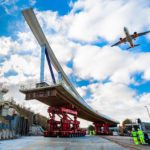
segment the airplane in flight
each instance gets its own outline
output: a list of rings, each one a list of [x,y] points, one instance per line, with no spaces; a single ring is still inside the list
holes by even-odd
[[[133,40],[134,40],[138,37],[144,35],[148,33],[150,33],[150,31],[148,31],[140,33],[135,32],[131,35],[130,35],[128,30],[125,26],[124,28],[124,32],[126,36],[124,37],[126,38],[120,38],[120,41],[112,45],[111,47],[116,46],[120,44],[125,43],[125,45],[127,41],[128,42],[130,46],[126,49],[128,49],[133,48],[140,45],[141,44],[134,44]]]

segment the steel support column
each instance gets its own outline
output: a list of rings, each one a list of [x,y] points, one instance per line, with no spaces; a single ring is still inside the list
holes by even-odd
[[[53,83],[56,84],[56,82],[54,74],[52,67],[51,61],[49,56],[48,53],[46,46],[45,48],[45,52],[48,64],[51,75]]]
[[[58,79],[59,83],[62,83],[63,79],[62,74],[59,70],[58,75]]]
[[[45,58],[45,46],[42,46],[41,49],[41,59],[40,72],[40,81],[41,83],[44,82],[44,72]]]

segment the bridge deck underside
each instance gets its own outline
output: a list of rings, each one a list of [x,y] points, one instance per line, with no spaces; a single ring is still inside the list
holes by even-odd
[[[88,108],[74,96],[62,85],[55,85],[57,86],[52,86],[41,88],[30,89],[26,90],[26,89],[20,91],[26,95],[26,100],[36,99],[43,103],[44,103],[50,106],[58,106],[62,105],[64,106],[68,104],[72,104],[73,105],[79,110],[78,113],[78,117],[89,121],[95,122],[108,123],[112,125],[116,125],[117,123],[110,120],[102,116],[101,116],[89,108]]]

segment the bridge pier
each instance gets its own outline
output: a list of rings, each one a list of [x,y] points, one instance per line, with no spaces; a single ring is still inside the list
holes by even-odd
[[[63,137],[74,137],[85,136],[87,131],[79,128],[80,123],[81,122],[77,121],[77,116],[78,112],[76,108],[72,105],[67,105],[66,107],[64,106],[50,106],[48,109],[48,111],[50,118],[48,121],[48,124],[49,128],[44,132],[44,136],[47,137],[58,137],[56,136]],[[70,116],[71,114],[72,118]],[[57,117],[57,121],[56,119]]]

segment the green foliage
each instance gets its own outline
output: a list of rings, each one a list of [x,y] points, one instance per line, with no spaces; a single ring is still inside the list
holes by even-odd
[[[90,131],[95,130],[94,126],[90,125],[88,127],[88,131]]]
[[[132,120],[128,118],[126,118],[122,123],[122,124],[124,128],[125,124],[132,124]]]

